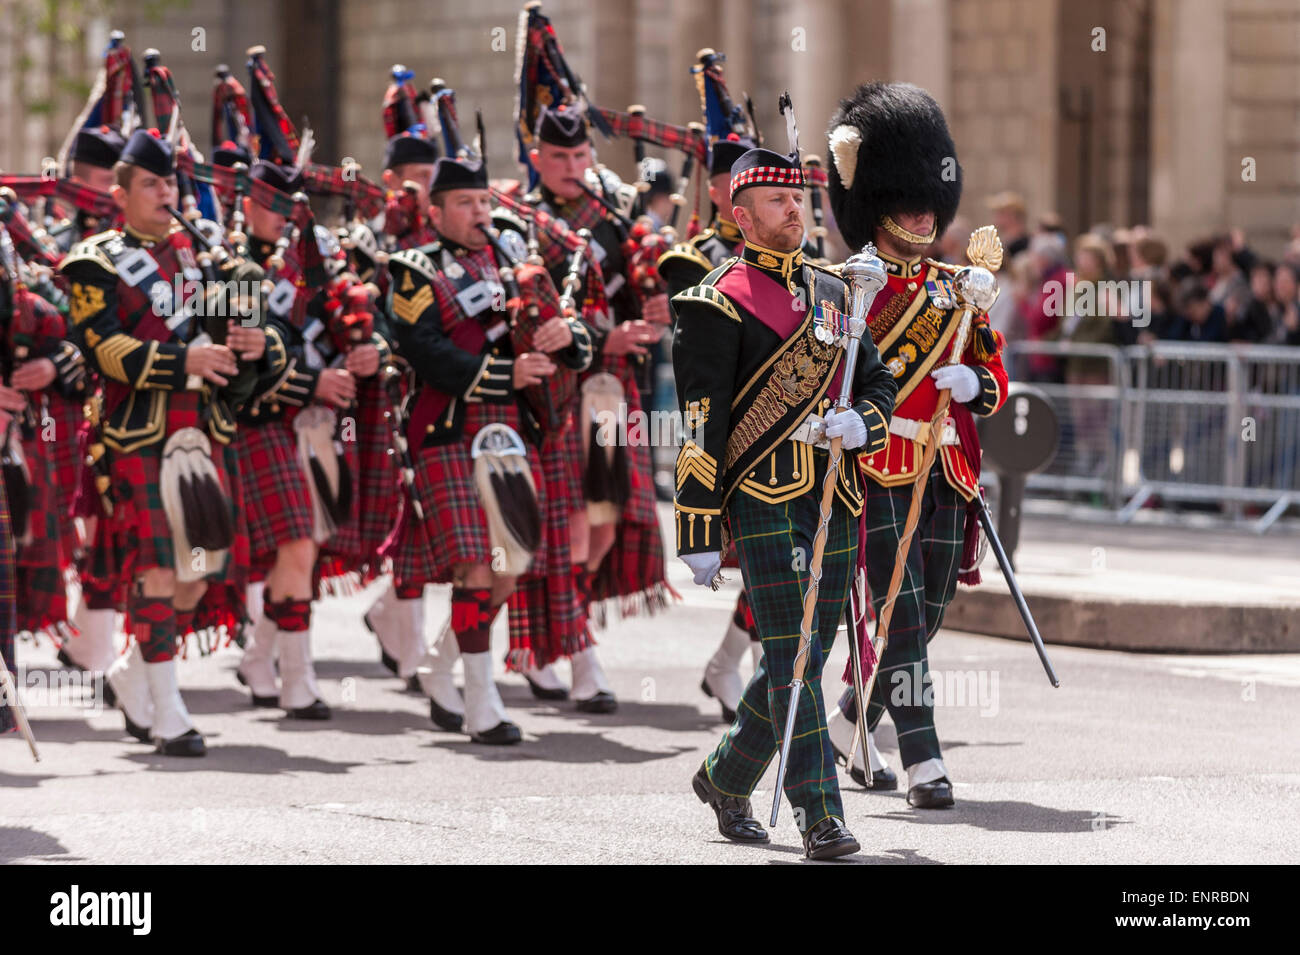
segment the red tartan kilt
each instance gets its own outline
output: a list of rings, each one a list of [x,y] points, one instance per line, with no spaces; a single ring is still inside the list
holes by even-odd
[[[111,470],[115,501],[113,516],[107,522],[121,557],[120,570],[121,578],[129,582],[136,575],[151,568],[176,569],[176,558],[171,528],[161,500],[160,469],[164,442],[160,442],[127,454],[113,452]],[[213,460],[221,485],[233,502],[238,513],[238,486],[228,468],[226,448],[213,441]],[[214,574],[208,579],[219,579],[236,571],[241,543],[237,540],[220,573]]]
[[[459,441],[421,450],[416,465],[416,483],[425,517],[422,526],[413,520],[406,521],[393,561],[395,578],[399,586],[450,582],[454,565],[464,563],[492,564],[492,547],[487,521],[474,480],[470,448],[473,438],[482,427],[495,421],[519,428],[518,418],[513,406],[475,404],[467,407],[464,436]],[[536,451],[529,447],[529,460],[541,505],[545,516],[545,488]],[[534,557],[534,564],[545,560],[545,544]]]
[[[280,420],[266,424],[240,427],[235,439],[238,454],[251,556],[254,564],[272,564],[280,545],[312,536],[314,525],[311,492],[297,455],[297,441],[291,425]]]
[[[387,406],[387,398],[377,376],[358,382],[358,407],[355,413],[355,441],[346,445],[348,461],[352,465],[354,496],[352,519],[331,538],[325,549],[326,554],[339,556],[368,578],[378,572],[378,551],[394,527],[403,495],[399,475],[389,450],[390,438],[384,412]]]

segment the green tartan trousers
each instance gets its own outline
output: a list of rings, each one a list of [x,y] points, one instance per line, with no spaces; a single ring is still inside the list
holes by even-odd
[[[962,556],[966,501],[946,480],[942,464],[936,462],[930,475],[916,529],[904,564],[904,574],[892,615],[889,636],[868,707],[868,728],[874,732],[887,708],[896,729],[901,760],[905,768],[942,755],[936,727],[927,644],[939,629],[948,605],[954,596]],[[867,575],[873,605],[878,619],[884,605],[912,493],[912,485],[883,487],[868,477],[864,479],[866,497]],[[849,720],[856,720],[856,702],[850,686],[839,700],[840,709]]]
[[[781,504],[767,504],[736,491],[727,505],[727,518],[764,655],[742,696],[735,721],[704,764],[712,782],[723,793],[748,799],[779,749],[784,730],[800,636],[804,596],[810,584],[808,567],[811,563],[827,456],[818,452],[814,487],[802,496]],[[824,661],[831,648],[845,610],[857,548],[858,521],[836,497],[832,507],[810,647],[787,766],[784,789],[802,831],[832,815],[842,819],[844,814],[826,722],[821,680]],[[844,464],[854,467],[852,456],[845,455]]]

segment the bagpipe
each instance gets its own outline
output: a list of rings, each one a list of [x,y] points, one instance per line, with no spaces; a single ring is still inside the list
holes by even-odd
[[[10,300],[10,305],[3,352],[0,356],[0,379],[8,386],[16,366],[29,358],[39,330],[33,301],[21,275],[21,262],[8,229],[8,223],[16,212],[16,202],[10,193],[0,195],[0,257]],[[31,440],[35,434],[36,419],[29,401],[22,412],[14,414],[0,439],[0,461],[14,539],[21,543],[30,539],[29,517],[31,504],[31,476],[22,447],[23,440]]]
[[[521,259],[508,249],[494,230],[481,226],[496,257],[500,279],[506,291],[512,345],[515,356],[534,350],[533,337],[540,327],[555,317],[575,314],[574,290],[580,282],[578,275],[586,244],[573,252],[571,269],[572,281],[566,277],[563,294],[558,295],[549,273],[541,263]],[[538,385],[529,386],[521,391],[524,400],[546,438],[562,435],[570,419],[571,405],[578,389],[578,373],[559,363],[555,372]]]

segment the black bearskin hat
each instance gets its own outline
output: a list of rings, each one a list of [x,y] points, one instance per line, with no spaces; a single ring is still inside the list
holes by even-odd
[[[954,143],[939,105],[926,91],[907,83],[868,83],[857,88],[837,109],[828,128],[829,150],[832,160],[828,165],[829,197],[836,222],[847,244],[856,251],[873,239],[882,216],[905,212],[935,212],[937,235],[941,236],[956,215],[962,191],[962,175]]]

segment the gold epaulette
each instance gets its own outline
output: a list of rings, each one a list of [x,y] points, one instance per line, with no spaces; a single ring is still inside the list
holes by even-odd
[[[735,306],[727,297],[710,285],[698,285],[687,289],[673,297],[672,302],[678,306],[691,302],[699,302],[710,306],[738,323],[743,321]]]
[[[389,266],[396,264],[409,268],[423,275],[431,281],[435,278],[438,270],[431,259],[422,251],[418,248],[411,248],[392,253],[389,259]]]
[[[702,267],[707,271],[711,270],[713,264],[698,249],[695,245],[689,242],[683,242],[676,244],[659,258],[657,265],[661,270],[666,263],[670,263],[674,260],[683,260]]]
[[[90,261],[98,265],[110,274],[116,276],[116,268],[112,259],[102,247],[108,241],[115,237],[120,237],[121,233],[116,230],[108,230],[84,239],[72,245],[68,253],[59,264],[60,272],[76,261]]]

